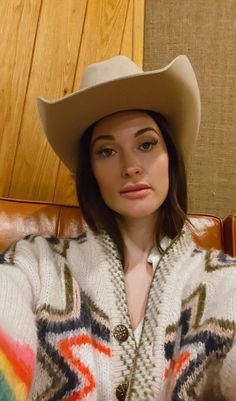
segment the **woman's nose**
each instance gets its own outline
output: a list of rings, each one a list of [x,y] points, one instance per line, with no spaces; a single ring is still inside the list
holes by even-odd
[[[131,177],[135,175],[141,174],[142,170],[142,168],[140,164],[139,159],[135,153],[131,150],[127,150],[127,151],[123,153],[121,160],[122,166],[122,176],[125,177]]]
[[[125,177],[130,177],[140,174],[142,170],[140,166],[136,165],[137,166],[133,166],[125,167],[122,172],[122,176]]]

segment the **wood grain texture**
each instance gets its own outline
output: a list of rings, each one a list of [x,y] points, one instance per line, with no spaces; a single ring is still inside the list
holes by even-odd
[[[189,211],[198,211],[214,213],[223,217],[235,211],[236,207],[236,180],[235,176],[236,168],[236,41],[236,0],[228,0],[224,2],[217,0],[204,1],[186,0],[179,2],[172,0],[146,0],[144,59],[144,68],[149,71],[163,66],[179,54],[187,54],[192,63],[197,75],[201,93],[202,109],[202,121],[199,135],[189,170]]]
[[[133,30],[133,58],[138,65],[143,66],[143,60],[144,38],[144,27],[145,5],[144,1],[140,0],[134,0],[133,13],[133,17],[135,30]]]
[[[14,164],[24,110],[25,100],[30,72],[35,39],[39,14],[40,13],[41,1],[34,2],[26,1],[13,0],[11,1],[0,1],[0,36],[1,40],[0,51],[0,58],[1,62],[0,73],[0,167],[0,192],[1,196],[8,196]]]
[[[49,201],[73,204],[77,203],[74,185],[74,178],[59,160],[48,144],[40,126],[35,97],[40,95],[51,100],[70,93],[79,87],[82,71],[86,65],[120,54],[126,54],[142,66],[143,43],[144,0],[24,0],[13,0],[9,2],[0,2],[0,27],[1,41],[0,54],[4,60],[1,69],[0,88],[1,92],[0,107],[0,196],[22,199]]]
[[[65,1],[51,0],[44,0],[41,11],[32,63],[31,74],[29,80],[29,85],[26,97],[24,112],[17,150],[9,196],[13,198],[52,200],[54,195],[59,165],[59,160],[48,144],[39,124],[39,120],[36,108],[36,97],[40,95],[47,98],[55,98],[60,97],[72,90],[74,76],[76,68],[83,24],[87,1],[83,1],[69,0]]]

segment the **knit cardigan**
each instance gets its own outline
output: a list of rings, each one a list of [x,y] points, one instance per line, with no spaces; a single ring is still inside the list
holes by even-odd
[[[140,343],[136,345],[130,321],[125,290],[123,270],[114,244],[106,233],[96,237],[90,230],[73,240],[36,236],[30,236],[14,244],[0,256],[0,401],[79,401],[151,401],[236,400],[236,354],[235,337],[236,315],[236,260],[216,250],[208,251],[197,248],[188,234],[184,233],[173,241],[162,256],[155,271],[149,291]],[[127,336],[115,335],[119,327]]]

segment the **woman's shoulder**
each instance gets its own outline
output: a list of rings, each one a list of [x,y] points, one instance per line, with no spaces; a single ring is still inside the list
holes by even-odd
[[[17,258],[38,257],[42,257],[46,254],[50,253],[60,255],[66,257],[68,250],[73,247],[75,250],[75,247],[82,248],[80,249],[89,247],[94,246],[99,242],[95,235],[88,229],[84,229],[78,236],[71,238],[59,237],[55,236],[43,235],[36,235],[34,234],[28,235],[14,242],[7,248],[0,253],[0,264],[8,263],[15,264]]]
[[[230,255],[225,253],[224,250],[220,249],[204,247],[204,244],[199,246],[199,241],[196,240],[196,234],[195,232],[185,228],[181,233],[177,241],[177,248],[180,247],[183,251],[185,253],[190,255],[191,259],[196,260],[196,264],[198,262],[204,264],[205,270],[209,272],[212,271],[218,270],[222,268],[232,267],[236,267],[236,258]]]
[[[236,266],[236,258],[232,257],[232,256],[227,254],[222,250],[214,249],[210,249],[205,252],[205,267],[207,272],[215,271],[221,269],[225,269],[233,267],[234,269]]]
[[[231,255],[225,253],[223,250],[219,249],[212,248],[208,249],[195,244],[191,257],[196,257],[194,258],[204,265],[204,270],[209,273],[211,272],[218,271],[222,269],[232,268],[236,268],[236,258],[231,256]]]
[[[0,254],[0,281],[6,278],[12,286],[17,284],[21,288],[26,288],[33,303],[35,309],[42,304],[42,299],[50,303],[56,299],[62,290],[62,284],[71,276],[70,280],[75,278],[80,285],[81,276],[86,273],[86,277],[94,270],[99,260],[98,241],[90,230],[86,230],[75,238],[61,238],[49,236],[30,235],[14,243],[8,248]]]

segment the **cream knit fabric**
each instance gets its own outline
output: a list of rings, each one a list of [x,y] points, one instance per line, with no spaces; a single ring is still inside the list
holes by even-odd
[[[149,293],[140,341],[137,347],[130,323],[125,291],[123,270],[114,244],[106,234],[96,237],[89,231],[74,240],[60,240],[56,238],[30,237],[11,246],[0,258],[0,401],[50,401],[73,401],[77,400],[94,401],[114,401],[118,400],[135,401],[168,401],[221,400],[236,401],[236,352],[235,339],[236,305],[236,261],[220,252],[197,249],[191,239],[184,233],[169,245],[157,264]],[[126,334],[123,338],[118,335],[120,329]]]
[[[153,248],[150,253],[147,260],[151,265],[153,269],[153,273],[155,273],[156,268],[161,256],[160,252],[155,248]],[[134,335],[137,347],[139,345],[143,324],[143,319],[138,325],[134,331]],[[163,250],[165,250],[170,243],[172,241],[168,238],[166,237],[162,239],[161,244],[160,244]]]

